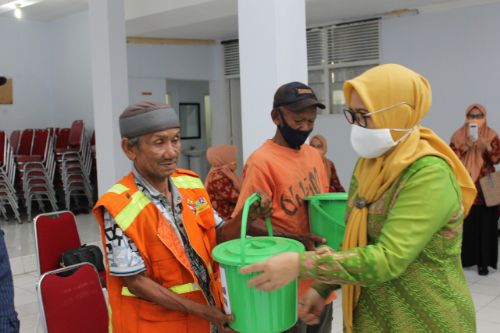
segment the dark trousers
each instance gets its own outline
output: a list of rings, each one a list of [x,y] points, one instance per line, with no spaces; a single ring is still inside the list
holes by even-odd
[[[5,333],[18,333],[20,325],[14,305],[14,292],[12,276],[7,250],[4,237],[4,232],[0,228],[0,332]]]
[[[299,319],[297,323],[291,328],[282,333],[330,333],[332,329],[333,309],[333,304],[331,303],[326,305],[321,315],[319,324],[309,326],[307,325]]]
[[[498,238],[497,234],[498,212],[498,206],[488,207],[481,205],[473,205],[471,210],[464,222],[463,234],[462,251],[461,257],[463,266],[466,267],[476,265],[485,267],[490,266],[496,269],[498,258]]]

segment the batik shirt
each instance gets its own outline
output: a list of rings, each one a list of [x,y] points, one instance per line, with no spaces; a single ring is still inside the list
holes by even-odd
[[[225,174],[219,170],[215,170],[213,173],[212,181],[209,181],[206,185],[206,189],[213,207],[221,217],[226,218],[230,218],[238,200],[239,194],[239,190],[235,186],[232,180]]]
[[[336,284],[356,284],[361,286],[361,295],[353,314],[353,331],[366,333],[433,332],[440,333],[475,332],[475,311],[469,289],[462,270],[460,254],[462,237],[463,211],[461,203],[461,193],[454,174],[446,162],[438,157],[428,156],[418,160],[409,167],[378,200],[368,207],[368,243],[366,247],[336,252],[328,248],[301,254],[301,278],[314,279],[323,283],[313,286],[322,296]],[[346,221],[354,205],[358,186],[357,179],[352,179],[346,214]]]

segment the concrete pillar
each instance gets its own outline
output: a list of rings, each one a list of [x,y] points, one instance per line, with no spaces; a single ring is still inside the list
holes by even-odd
[[[123,0],[89,0],[89,14],[92,69],[93,97],[94,120],[96,135],[96,152],[99,195],[103,193],[119,179],[129,172],[131,164],[121,150],[118,117],[128,104],[128,84],[124,6]]]
[[[242,132],[243,154],[244,160],[267,139],[273,136],[276,128],[270,117],[274,93],[278,87],[284,83],[292,81],[299,81],[307,83],[307,55],[305,9],[305,0],[238,0],[239,43],[242,117]]]

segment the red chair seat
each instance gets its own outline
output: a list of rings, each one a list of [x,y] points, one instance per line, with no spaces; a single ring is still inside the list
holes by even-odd
[[[96,270],[91,264],[85,263],[45,273],[42,276],[37,284],[38,297],[42,306],[45,330],[52,333],[86,333],[90,332],[97,333],[107,333],[109,317],[106,304]],[[63,272],[71,272],[70,276],[66,274],[57,275]]]

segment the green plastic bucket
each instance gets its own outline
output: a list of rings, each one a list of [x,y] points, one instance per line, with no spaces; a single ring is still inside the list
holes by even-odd
[[[246,201],[244,206],[240,238],[219,244],[212,251],[213,259],[220,263],[220,269],[224,298],[224,312],[234,314],[235,320],[228,325],[235,331],[246,333],[276,333],[284,331],[293,326],[297,320],[297,279],[281,288],[270,292],[264,292],[248,286],[247,282],[259,273],[244,275],[238,271],[244,266],[263,261],[276,254],[287,252],[299,252],[304,251],[304,246],[300,242],[290,239],[272,236],[272,230],[270,218],[266,218],[269,236],[247,238],[246,231],[248,208],[253,202],[261,199],[257,194],[253,194]]]
[[[317,194],[313,196],[306,197],[305,200],[308,201],[308,205],[309,221],[312,233],[325,238],[328,246],[334,249],[338,249],[342,242],[345,230],[344,216],[348,193],[340,192],[332,193]]]

